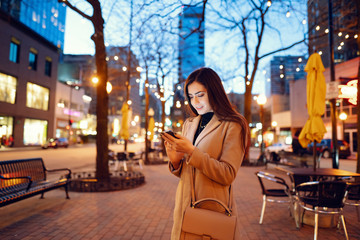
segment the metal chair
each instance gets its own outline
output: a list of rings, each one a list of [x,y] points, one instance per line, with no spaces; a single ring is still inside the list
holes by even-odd
[[[133,164],[138,164],[140,169],[143,169],[142,164],[143,166],[143,161],[141,157],[141,154],[142,153],[138,154],[134,152],[129,152],[129,158]]]
[[[266,202],[285,203],[289,203],[290,207],[291,215],[294,216],[293,211],[293,203],[289,188],[284,179],[282,178],[266,172],[265,172],[260,171],[255,173],[257,176],[262,190],[263,198],[263,202],[259,224],[263,224],[263,219],[266,206]],[[268,184],[264,181],[268,181],[275,184],[280,185],[279,188],[267,188]],[[280,200],[280,198],[289,198],[286,200]]]
[[[347,186],[346,182],[336,181],[315,181],[313,182],[308,182],[300,184],[296,187],[297,205],[300,206],[298,217],[299,215],[298,223],[302,222],[300,218],[304,215],[300,213],[301,207],[304,211],[310,211],[315,213],[314,239],[316,240],[318,235],[318,214],[326,214],[339,215],[338,229],[340,220],[341,221],[344,231],[346,239],[348,238],[345,222],[343,214],[343,209],[345,202],[347,194]]]
[[[357,211],[358,222],[359,220],[360,222],[360,213],[359,209],[360,203],[360,182],[347,182],[348,188],[348,194],[347,198],[345,202],[346,205],[355,206]]]
[[[116,159],[117,161],[115,165],[115,170],[118,170],[119,166],[119,162],[122,162],[123,164],[124,171],[127,171],[127,163],[128,159],[127,154],[126,152],[118,152],[117,155]]]

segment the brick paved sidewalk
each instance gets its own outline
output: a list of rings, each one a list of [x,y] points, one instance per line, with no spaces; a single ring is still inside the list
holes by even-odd
[[[4,207],[0,209],[0,239],[4,240],[17,239],[95,239],[119,239],[123,240],[134,239],[170,239],[175,192],[178,179],[169,173],[166,165],[157,165],[155,166],[145,166],[143,170],[146,180],[146,184],[138,188],[124,191],[101,193],[70,193],[71,200],[65,200],[63,190],[55,190],[45,194],[46,199],[39,199],[35,197]],[[313,227],[305,226],[297,230],[286,205],[268,204],[266,209],[263,225],[258,224],[262,200],[259,184],[254,172],[258,170],[263,170],[263,167],[242,167],[239,172],[234,187],[234,193],[238,207],[239,214],[238,219],[241,223],[242,239],[313,239]],[[360,239],[360,224],[357,220],[355,209],[348,207],[345,211],[345,218],[350,239]],[[319,239],[344,239],[344,235],[335,229],[319,229]],[[280,175],[283,173],[275,172]]]

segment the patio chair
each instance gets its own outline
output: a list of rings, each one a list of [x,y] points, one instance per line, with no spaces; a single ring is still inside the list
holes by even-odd
[[[360,213],[359,209],[360,203],[360,182],[347,182],[348,188],[348,194],[347,198],[345,202],[346,205],[355,206],[357,211],[358,222],[359,220],[360,222]]]
[[[134,152],[129,152],[129,158],[133,164],[138,164],[140,169],[143,169],[142,164],[143,166],[143,161],[141,157],[141,154],[142,153],[138,154]]]
[[[337,225],[339,229],[339,222],[341,221],[344,231],[346,239],[348,238],[345,222],[343,214],[343,209],[345,202],[347,194],[347,186],[346,182],[336,181],[315,181],[313,182],[309,182],[303,183],[297,186],[296,187],[297,204],[299,205],[299,217],[298,222],[301,223],[301,216],[304,216],[305,211],[309,211],[314,212],[315,216],[314,235],[314,240],[318,239],[318,218],[319,214],[326,214],[339,215],[339,221]],[[304,209],[303,214],[300,214],[301,209]]]
[[[118,152],[117,155],[116,159],[117,161],[115,165],[115,170],[118,170],[119,166],[119,162],[122,162],[123,164],[124,171],[127,171],[127,163],[128,159],[127,154],[126,152]]]
[[[290,205],[290,211],[292,216],[294,216],[293,213],[293,203],[289,188],[284,179],[282,178],[266,172],[265,172],[260,171],[255,173],[257,176],[262,190],[263,198],[263,203],[260,217],[259,224],[262,224],[266,206],[266,202],[285,203],[289,203]],[[275,183],[278,187],[278,188],[268,188],[268,186],[270,187],[270,185],[274,186]],[[285,198],[287,199],[285,200],[281,200]]]

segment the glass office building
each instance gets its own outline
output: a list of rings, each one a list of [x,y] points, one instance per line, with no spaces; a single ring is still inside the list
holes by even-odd
[[[58,47],[58,48],[63,49],[64,43],[65,23],[66,15],[66,8],[64,4],[60,3],[56,0],[0,0],[0,9],[10,14],[14,18],[18,20]]]

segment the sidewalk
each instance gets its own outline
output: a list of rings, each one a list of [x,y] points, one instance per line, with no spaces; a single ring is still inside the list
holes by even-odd
[[[27,239],[95,239],[119,239],[123,240],[148,239],[170,239],[172,223],[172,213],[174,206],[174,198],[178,179],[170,174],[166,165],[144,166],[143,172],[146,179],[145,185],[134,189],[114,192],[100,193],[82,193],[70,192],[70,200],[66,200],[63,190],[54,190],[45,194],[45,199],[39,199],[35,197],[4,207],[0,209],[0,239],[4,240]],[[258,224],[262,202],[262,198],[259,184],[254,172],[265,169],[263,167],[241,167],[234,185],[234,194],[239,212],[238,219],[241,224],[241,232],[243,240],[262,239],[313,239],[313,227],[304,225],[301,229],[297,230],[294,222],[290,215],[286,205],[267,203],[263,225]],[[350,239],[360,239],[360,223],[357,221],[355,207],[345,207],[345,219]],[[319,228],[319,239],[335,240],[344,238],[343,234],[335,229],[323,229]],[[282,175],[281,171],[275,174]]]

